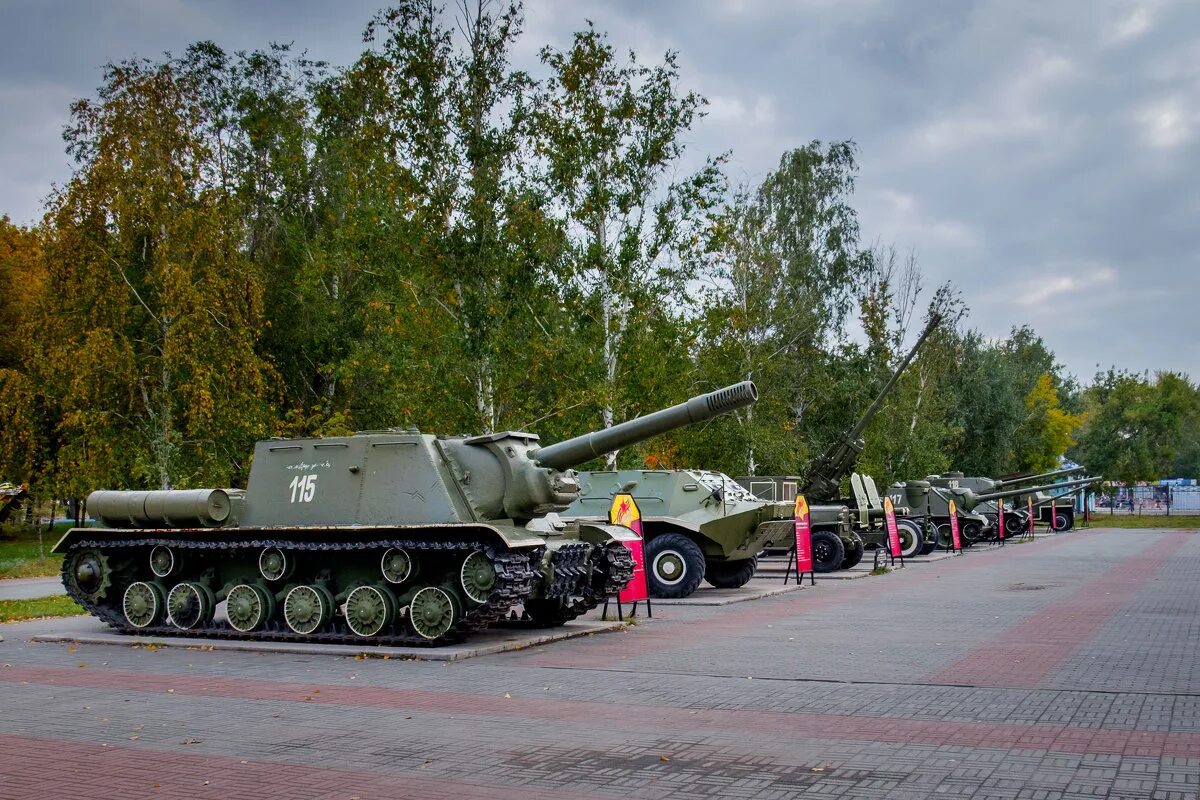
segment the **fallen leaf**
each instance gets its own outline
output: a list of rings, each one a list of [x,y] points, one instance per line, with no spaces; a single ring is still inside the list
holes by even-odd
[[[668,756],[666,755],[660,755],[660,761],[664,762],[668,762],[670,760]]]
[[[76,652],[76,646],[72,644],[72,645],[69,646],[68,651],[69,653],[73,653]]]
[[[194,738],[189,738],[181,740],[180,744],[185,745],[197,744],[202,742],[202,740]]]
[[[504,698],[507,699],[511,699],[511,694],[507,692],[504,694]]]
[[[173,693],[176,691],[172,688],[167,690],[167,693]]]
[[[85,668],[86,666],[86,664],[81,662],[78,665],[79,668]]]
[[[140,737],[136,735],[132,735],[127,738],[131,741],[136,741],[140,739]]]

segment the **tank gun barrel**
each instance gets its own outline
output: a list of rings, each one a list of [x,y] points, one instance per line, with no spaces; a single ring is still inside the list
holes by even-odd
[[[851,429],[845,432],[809,469],[807,481],[802,491],[806,495],[818,499],[836,498],[840,493],[840,485],[843,478],[853,467],[864,446],[860,436],[880,409],[885,399],[925,342],[942,321],[942,315],[933,313],[919,338],[871,404]]]
[[[997,487],[1005,487],[1036,480],[1040,480],[1068,475],[1086,471],[1086,467],[1080,466],[1075,467],[1066,468],[1033,475],[1022,476],[1015,478],[993,481]]]
[[[600,430],[574,437],[540,449],[532,454],[533,460],[543,466],[563,470],[579,465],[599,456],[666,432],[709,419],[750,405],[758,400],[758,392],[753,382],[745,381],[692,398],[685,402]]]
[[[974,495],[975,501],[980,502],[1030,494],[1051,489],[1068,489],[1093,483],[1102,478],[1096,477],[1088,477],[1065,482],[1045,484],[1031,487],[1024,487]]]

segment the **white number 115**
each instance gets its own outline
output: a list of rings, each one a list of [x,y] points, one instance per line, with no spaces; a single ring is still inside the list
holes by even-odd
[[[290,488],[291,492],[290,501],[292,503],[300,502],[304,503],[311,502],[314,498],[318,475],[314,474],[308,475],[301,475],[294,477],[290,484]]]

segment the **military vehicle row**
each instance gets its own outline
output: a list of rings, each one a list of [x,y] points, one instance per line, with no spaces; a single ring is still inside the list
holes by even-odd
[[[508,432],[469,437],[438,437],[412,429],[369,431],[342,437],[261,441],[256,447],[247,489],[96,491],[88,497],[88,510],[100,525],[70,530],[54,548],[65,555],[62,574],[68,593],[88,611],[122,632],[309,641],[442,644],[507,619],[520,606],[524,623],[552,627],[572,619],[626,586],[633,573],[629,529],[599,520],[564,520],[556,516],[579,498],[580,484],[573,466],[641,440],[747,406],[758,399],[754,384],[745,381],[616,426],[543,447],[534,433]],[[716,569],[736,570],[747,549],[722,552],[720,543],[709,539],[707,557]]]

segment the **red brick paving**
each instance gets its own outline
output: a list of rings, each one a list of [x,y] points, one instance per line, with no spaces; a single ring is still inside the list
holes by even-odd
[[[1194,534],[1174,533],[1150,542],[1062,600],[1021,621],[987,643],[934,674],[930,680],[935,683],[966,683],[979,686],[1035,687],[1064,664],[1127,604],[1132,596],[1159,572]]]
[[[585,800],[598,795],[578,792],[498,786],[408,773],[383,773],[310,766],[299,764],[190,754],[144,747],[114,746],[50,739],[0,735],[0,800],[90,800],[98,795],[128,798],[187,798],[191,800],[226,800],[233,798],[254,798],[258,800],[333,799],[421,798],[427,800],[485,797],[498,800]]]
[[[1,682],[176,695],[182,708],[194,697],[213,697],[263,701],[311,703],[459,716],[463,715],[554,722],[627,731],[666,734],[713,732],[820,738],[885,743],[1033,748],[1073,753],[1122,754],[1132,747],[1156,756],[1188,756],[1200,753],[1200,733],[1173,733],[1127,730],[1073,728],[1065,725],[1021,725],[911,720],[881,716],[740,710],[696,709],[632,704],[628,705],[515,696],[509,698],[471,693],[394,689],[376,686],[347,686],[304,684],[212,677],[186,677],[83,669],[8,667],[0,670]]]

